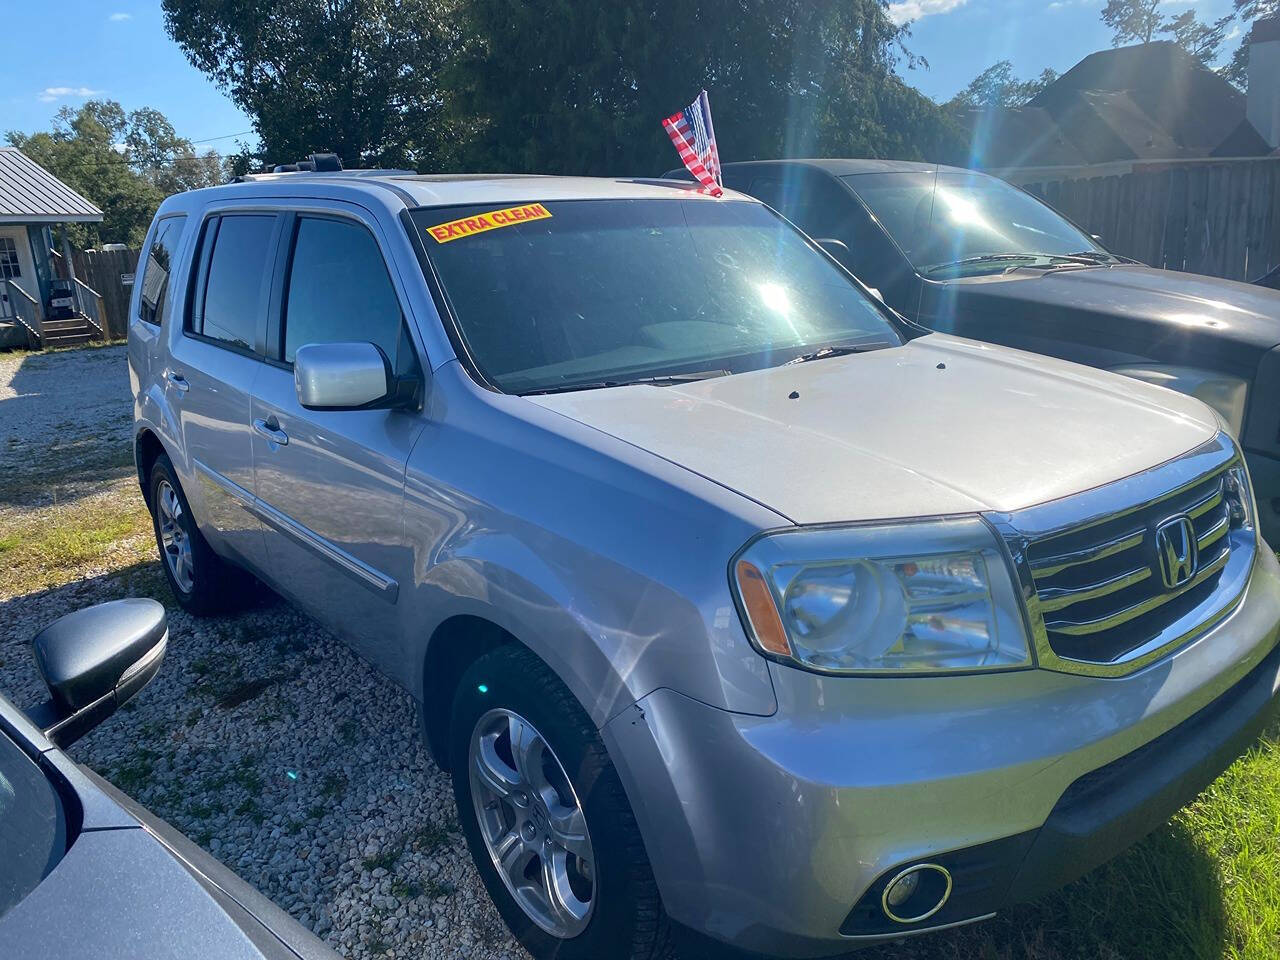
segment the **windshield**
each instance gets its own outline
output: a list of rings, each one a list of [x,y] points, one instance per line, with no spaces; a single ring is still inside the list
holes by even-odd
[[[1025,256],[1027,261],[1068,255],[1095,254],[1105,258],[1107,252],[1074,225],[1031,196],[1001,180],[989,176],[958,172],[925,172],[860,174],[843,177],[877,218],[918,272],[927,275],[957,269],[961,272],[1008,268],[1010,263],[1002,258]],[[977,257],[994,259],[974,262]]]
[[[420,209],[413,214],[466,346],[481,373],[504,392],[519,393],[613,385],[653,377],[724,374],[779,364],[821,347],[836,345],[897,345],[902,341],[888,320],[845,273],[790,226],[757,202],[674,199],[590,200]]]
[[[0,732],[0,917],[31,892],[50,871],[64,852],[65,836],[62,809],[55,792],[41,769],[2,732]]]

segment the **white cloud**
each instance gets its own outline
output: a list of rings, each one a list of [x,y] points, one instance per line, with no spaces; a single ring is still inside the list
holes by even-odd
[[[966,4],[969,0],[898,0],[889,4],[888,15],[893,22],[900,25],[908,21],[915,21],[931,15],[944,14]]]
[[[60,87],[47,87],[38,94],[38,100],[48,103],[64,99],[85,98],[98,95],[105,91],[92,89],[84,86],[75,87],[58,86]]]
[[[110,15],[108,19],[113,22],[117,22],[126,21],[132,19],[132,14],[125,12],[115,12]]]

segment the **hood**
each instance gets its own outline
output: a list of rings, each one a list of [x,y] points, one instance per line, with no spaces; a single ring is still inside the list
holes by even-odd
[[[1051,337],[1095,346],[1099,344],[1161,361],[1201,364],[1207,355],[1252,370],[1261,354],[1280,343],[1280,292],[1253,285],[1181,272],[1134,265],[1102,267],[1064,268],[1049,271],[1020,269],[996,276],[962,279],[939,285],[932,326],[948,331],[947,314],[953,309],[972,321],[998,322],[1005,317],[1032,337],[1036,332],[1027,330],[1028,317],[1038,324],[1052,324]]]
[[[703,475],[801,524],[926,516],[991,510],[1008,511],[1062,497],[1145,470],[1197,447],[1218,431],[1213,412],[1193,398],[1095,369],[935,333],[895,348],[768,369],[673,386],[640,385],[538,396],[527,399]]]

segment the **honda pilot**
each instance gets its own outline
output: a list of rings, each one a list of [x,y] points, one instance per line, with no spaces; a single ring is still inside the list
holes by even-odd
[[[812,241],[759,202],[732,191],[713,197],[689,185],[608,179],[300,171],[259,176],[166,199],[149,231],[133,296],[129,347],[137,469],[170,586],[187,611],[210,615],[239,606],[263,583],[340,635],[416,699],[426,744],[452,778],[461,826],[484,884],[513,933],[536,958],[653,958],[684,942],[811,958],[975,921],[1072,880],[1161,824],[1246,749],[1274,712],[1280,680],[1280,565],[1260,538],[1247,464],[1219,416],[1195,398],[1099,370],[922,329],[893,313]]]

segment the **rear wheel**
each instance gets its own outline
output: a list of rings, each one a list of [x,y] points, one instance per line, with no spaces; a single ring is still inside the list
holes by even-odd
[[[157,545],[165,574],[175,598],[186,611],[200,616],[214,615],[241,608],[256,592],[254,578],[213,552],[198,529],[169,457],[161,453],[152,466],[149,475],[150,504]]]
[[[450,729],[453,784],[461,825],[484,884],[513,934],[537,960],[554,957],[563,960],[651,960],[670,956],[669,927],[635,820],[616,771],[597,732],[579,704],[544,662],[520,646],[499,648],[476,661],[464,675],[456,695]]]

